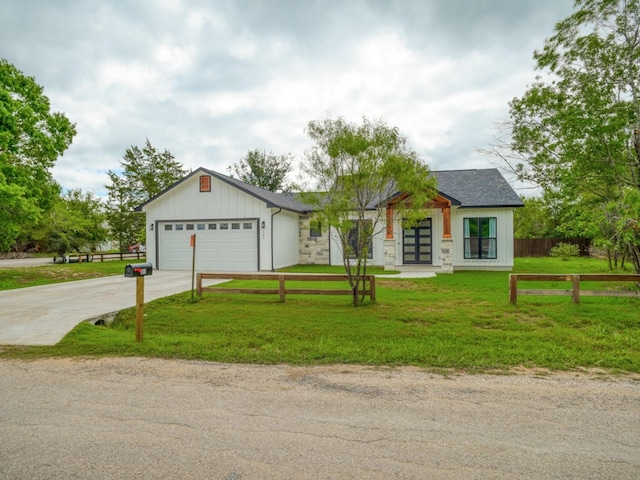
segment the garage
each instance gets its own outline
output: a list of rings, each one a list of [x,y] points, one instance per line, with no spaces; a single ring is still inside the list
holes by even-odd
[[[158,222],[158,233],[159,269],[172,270],[191,270],[193,251],[190,244],[191,235],[196,234],[196,270],[202,272],[228,271],[233,272],[254,272],[259,270],[258,237],[257,219],[234,219],[230,220],[184,221]]]

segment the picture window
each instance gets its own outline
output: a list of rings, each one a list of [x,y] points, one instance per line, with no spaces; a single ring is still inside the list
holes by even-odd
[[[481,217],[479,218],[464,218],[464,259],[497,259],[497,217]]]

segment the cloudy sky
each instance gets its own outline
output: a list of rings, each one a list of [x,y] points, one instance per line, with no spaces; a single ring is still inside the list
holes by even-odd
[[[205,166],[223,173],[251,149],[263,149],[277,154],[290,153],[300,162],[311,143],[304,131],[308,121],[340,116],[352,122],[381,118],[401,131],[432,169],[491,168],[492,160],[476,151],[489,146],[496,132],[496,123],[507,116],[508,100],[520,95],[536,75],[531,54],[552,34],[555,23],[573,12],[573,0],[140,0],[124,1],[70,0],[3,0],[0,18],[0,58],[4,58],[42,85],[55,111],[63,111],[78,128],[73,144],[53,169],[54,178],[65,188],[80,188],[104,195],[108,169],[116,170],[128,146],[143,145],[147,137],[156,148],[169,150],[189,169]]]

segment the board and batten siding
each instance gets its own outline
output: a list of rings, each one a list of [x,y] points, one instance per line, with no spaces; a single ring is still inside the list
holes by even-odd
[[[214,177],[211,178],[211,192],[199,192],[199,175],[195,175],[176,186],[142,208],[146,216],[147,242],[147,258],[156,268],[158,231],[151,231],[151,225],[164,221],[217,221],[227,219],[258,219],[258,229],[264,220],[267,228],[259,233],[260,269],[270,269],[270,231],[263,235],[263,231],[269,228],[270,212],[264,202]]]
[[[273,226],[274,230],[273,241],[273,269],[276,269],[299,264],[299,244],[298,242],[299,214],[283,210],[278,212],[278,209],[272,209],[273,215]]]
[[[475,209],[451,209],[452,236],[454,241],[454,256],[453,260],[454,270],[510,270],[513,266],[513,208],[479,208]],[[464,259],[464,218],[479,218],[496,217],[497,253],[497,259]]]
[[[384,265],[384,241],[386,234],[386,223],[384,219],[384,213],[383,211],[376,227],[376,232],[373,238],[373,253],[372,258],[367,261],[367,265]],[[332,227],[330,230],[330,265],[344,265],[342,248],[338,234]],[[365,212],[365,218],[375,221],[376,213],[372,211]]]

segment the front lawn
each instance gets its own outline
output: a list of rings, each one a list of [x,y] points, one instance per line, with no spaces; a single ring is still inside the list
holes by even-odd
[[[103,262],[91,262],[47,265],[21,268],[10,268],[0,269],[0,290],[8,290],[70,281],[90,279],[112,275],[123,275],[125,266],[133,262],[141,262],[145,260],[131,259],[127,260],[111,260]]]
[[[207,360],[220,362],[314,364],[346,363],[376,365],[413,365],[426,368],[483,371],[521,366],[565,370],[596,367],[613,371],[640,372],[640,298],[585,297],[580,305],[573,305],[569,297],[520,297],[516,307],[508,303],[508,272],[459,272],[426,279],[378,279],[377,303],[353,308],[348,297],[331,296],[290,295],[285,303],[279,303],[276,295],[206,293],[199,302],[191,303],[187,293],[151,302],[145,306],[144,342],[135,343],[135,309],[122,311],[112,327],[98,327],[83,322],[54,347],[4,347],[0,357],[61,356],[140,356]],[[516,271],[522,273],[576,273],[607,272],[606,262],[590,259],[576,259],[566,262],[553,259],[517,259]],[[235,281],[232,286],[253,286],[250,282]]]

